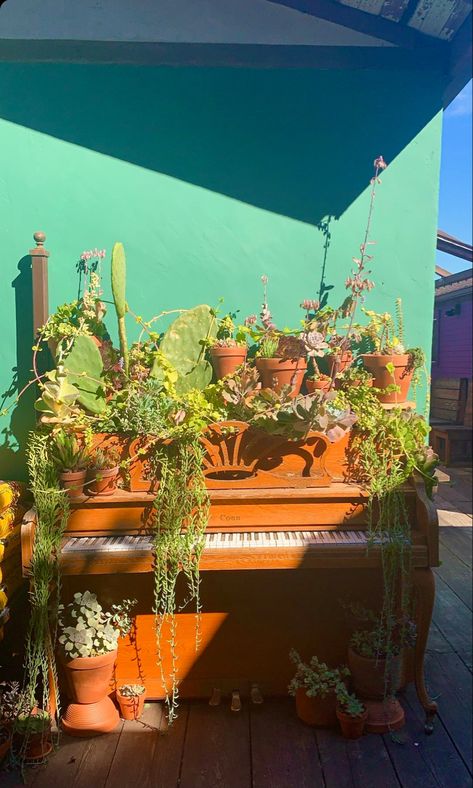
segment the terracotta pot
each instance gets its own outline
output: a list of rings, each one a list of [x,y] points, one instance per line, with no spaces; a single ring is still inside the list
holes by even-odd
[[[311,394],[318,390],[328,393],[331,389],[332,385],[332,379],[328,380],[323,380],[305,379],[306,387],[309,394]]]
[[[62,726],[67,733],[78,736],[85,736],[109,732],[115,728],[119,721],[119,717],[116,708],[108,695],[118,650],[116,649],[106,654],[94,657],[80,657],[63,663],[69,695],[74,702],[69,705],[62,719]]]
[[[363,734],[368,716],[368,712],[366,708],[362,715],[354,717],[346,713],[338,706],[336,710],[336,715],[338,719],[343,737],[349,739],[359,739]]]
[[[405,713],[399,701],[395,698],[388,698],[384,701],[376,700],[366,700],[367,718],[365,728],[366,733],[384,734],[398,730],[404,726],[405,722]]]
[[[118,466],[111,469],[92,469],[93,480],[90,485],[89,490],[94,495],[105,496],[113,494],[117,487],[117,482],[119,470]]]
[[[379,659],[362,657],[349,647],[348,652],[348,666],[351,671],[354,689],[357,695],[363,698],[372,699],[380,699],[384,698],[386,693],[392,695],[396,693],[400,686],[401,678],[401,671],[402,657],[398,656],[391,658],[390,663],[391,678],[386,687],[385,681],[386,659]]]
[[[83,490],[86,480],[87,471],[84,470],[74,472],[64,471],[59,474],[62,487],[66,490],[70,499],[75,499],[83,495]]]
[[[278,358],[264,358],[258,357],[256,360],[256,365],[262,381],[263,388],[269,388],[279,392],[284,385],[292,385],[292,391],[291,396],[294,397],[299,394],[305,372],[307,368],[307,363],[305,359],[301,357],[293,360],[285,360]]]
[[[116,697],[119,704],[121,717],[126,720],[136,720],[140,719],[143,713],[144,705],[146,696],[145,692],[140,695],[131,697],[122,695],[117,688]]]
[[[328,368],[328,373],[331,377],[335,377],[336,374],[344,371],[353,363],[353,354],[351,350],[338,354],[331,354],[325,357]]]
[[[239,366],[245,362],[247,354],[247,346],[224,347],[218,346],[213,346],[210,350],[212,363],[217,379],[220,379],[234,372]]]
[[[365,367],[373,376],[373,385],[378,388],[383,389],[394,384],[400,387],[400,391],[396,391],[389,393],[379,395],[380,403],[389,404],[397,403],[401,404],[406,402],[413,375],[412,371],[407,372],[409,361],[409,355],[405,354],[399,355],[365,354],[361,356]],[[387,364],[392,364],[394,368],[393,375],[387,370]]]
[[[337,721],[336,708],[336,698],[333,692],[323,698],[307,696],[306,692],[302,687],[296,691],[296,711],[299,718],[305,723],[312,726],[321,727],[334,727]]]

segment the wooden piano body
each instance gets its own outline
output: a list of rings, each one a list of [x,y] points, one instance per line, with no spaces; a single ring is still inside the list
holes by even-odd
[[[225,693],[237,689],[243,696],[256,683],[264,694],[285,694],[292,670],[287,654],[293,646],[305,657],[315,654],[333,664],[344,663],[350,633],[339,600],[355,599],[371,608],[379,607],[382,593],[381,550],[376,544],[367,549],[367,493],[358,486],[341,481],[345,441],[327,453],[326,466],[334,480],[324,486],[282,486],[234,488],[232,484],[209,485],[211,505],[205,548],[201,561],[201,646],[195,651],[195,614],[185,609],[177,614],[177,664],[181,697],[209,697],[215,687]],[[136,624],[130,636],[120,644],[115,680],[147,685],[148,697],[158,699],[165,695],[156,656],[155,622],[153,612],[153,558],[148,526],[155,494],[144,491],[120,491],[109,497],[83,497],[73,504],[61,552],[63,595],[67,602],[77,590],[94,590],[105,605],[126,597],[138,598]],[[415,615],[419,631],[415,659],[406,662],[406,679],[415,678],[420,699],[427,712],[434,710],[423,683],[423,661],[434,596],[432,566],[438,565],[437,519],[435,509],[425,494],[422,482],[411,481],[404,490],[411,524],[413,577],[416,596]],[[26,575],[34,541],[35,516],[32,511],[26,518],[22,529],[22,556]],[[163,652],[164,673],[170,672],[170,655]]]

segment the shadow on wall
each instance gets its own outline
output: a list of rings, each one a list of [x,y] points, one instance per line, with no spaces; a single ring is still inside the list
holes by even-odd
[[[8,389],[2,392],[0,410],[10,405],[31,379],[32,350],[33,338],[31,259],[29,255],[22,257],[18,264],[19,273],[12,283],[15,293],[16,366],[12,370],[12,379]],[[35,387],[31,386],[12,407],[9,425],[5,424],[1,431],[0,444],[0,478],[19,479],[25,477],[25,465],[24,454],[28,433],[35,423],[34,415]]]
[[[431,73],[407,74],[402,85],[397,72],[226,69],[108,66],[72,64],[1,64],[0,113],[6,120],[211,190],[276,213],[316,225],[329,215],[338,218],[367,185],[372,159],[381,153],[390,162],[418,133],[438,110],[432,97],[434,79]]]

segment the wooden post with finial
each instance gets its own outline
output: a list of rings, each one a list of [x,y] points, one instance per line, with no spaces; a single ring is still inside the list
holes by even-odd
[[[36,231],[33,236],[37,247],[30,250],[32,270],[32,290],[33,312],[33,324],[34,336],[36,336],[39,328],[44,325],[49,316],[48,293],[48,262],[49,252],[44,247],[46,236],[44,232]]]

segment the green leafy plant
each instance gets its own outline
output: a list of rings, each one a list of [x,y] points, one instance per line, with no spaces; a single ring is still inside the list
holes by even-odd
[[[377,619],[374,626],[357,630],[352,634],[350,641],[350,647],[362,657],[374,659],[385,659],[390,656],[399,656],[404,648],[414,648],[416,640],[416,623],[410,619],[396,619],[386,622]],[[391,630],[389,638],[387,630]],[[389,642],[389,652],[386,646]]]
[[[14,725],[14,732],[20,734],[28,736],[35,734],[45,733],[50,730],[52,720],[50,714],[46,711],[42,709],[38,709],[30,712],[21,712],[16,719]]]
[[[20,712],[22,699],[19,682],[15,681],[10,682],[0,682],[0,725],[13,722],[17,717]]]
[[[360,365],[353,365],[336,375],[336,379],[342,389],[353,384],[369,384],[369,382],[373,380],[373,376]]]
[[[296,666],[296,672],[288,687],[289,694],[295,695],[298,689],[304,689],[307,696],[325,698],[328,694],[336,692],[337,688],[344,680],[350,676],[350,672],[347,667],[342,667],[333,669],[329,668],[326,663],[322,662],[315,656],[311,657],[308,663],[303,662],[298,652],[292,649],[289,654],[291,662]]]
[[[263,358],[274,358],[276,355],[278,349],[279,341],[278,337],[272,334],[268,334],[263,337],[260,342],[258,346],[257,352],[257,356]]]
[[[59,471],[68,471],[73,472],[82,470],[88,467],[90,460],[90,456],[87,448],[81,444],[74,433],[68,433],[61,429],[54,435],[51,447],[51,458],[56,467]]]
[[[215,338],[210,339],[211,346],[224,347],[229,347],[246,346],[246,342],[249,331],[248,327],[243,325],[235,326],[236,313],[229,313],[226,315],[217,319],[217,328]]]

